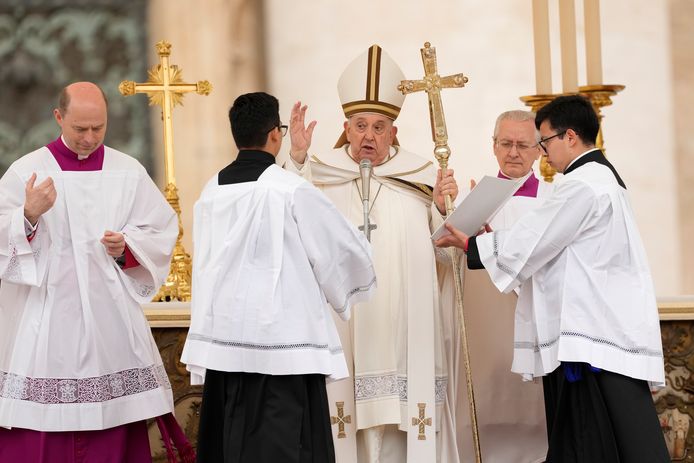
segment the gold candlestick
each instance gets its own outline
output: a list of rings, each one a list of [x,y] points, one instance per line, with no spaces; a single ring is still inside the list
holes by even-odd
[[[602,127],[602,121],[603,117],[601,109],[606,106],[612,105],[611,97],[614,96],[626,87],[623,85],[589,85],[579,87],[579,92],[590,100],[598,116],[600,123],[600,127],[596,141],[596,147],[600,149],[605,153],[603,132]]]

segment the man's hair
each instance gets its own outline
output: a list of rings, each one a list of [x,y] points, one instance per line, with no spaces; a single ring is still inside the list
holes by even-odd
[[[511,110],[503,112],[499,115],[496,121],[493,134],[493,139],[496,140],[498,135],[501,122],[505,120],[509,120],[517,122],[535,121],[535,115],[533,112],[521,110]],[[536,141],[539,137],[536,129]]]
[[[70,103],[70,96],[67,86],[62,88],[61,92],[59,93],[58,102],[58,108],[61,114],[64,115],[66,114]],[[100,91],[102,95],[107,109],[108,109],[108,100],[106,96],[101,87],[97,85],[97,87]]]
[[[233,137],[238,148],[263,147],[267,142],[268,133],[275,127],[280,125],[278,100],[273,96],[263,92],[257,92],[240,95],[234,102],[228,113]]]
[[[599,121],[596,113],[592,105],[588,99],[579,95],[559,96],[538,111],[535,120],[537,130],[546,119],[552,128],[558,133],[571,128],[585,144],[591,145],[595,143],[599,128]]]

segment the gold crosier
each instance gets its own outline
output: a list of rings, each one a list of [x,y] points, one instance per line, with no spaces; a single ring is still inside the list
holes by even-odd
[[[148,81],[144,83],[136,83],[132,81],[122,81],[119,86],[119,90],[125,97],[139,93],[147,93],[150,106],[157,105],[162,106],[166,182],[165,195],[167,200],[178,215],[179,231],[170,267],[170,271],[166,281],[153,300],[157,302],[172,301],[189,301],[191,296],[191,257],[186,252],[182,244],[183,229],[181,219],[181,212],[174,171],[174,161],[172,111],[177,104],[182,104],[184,93],[195,92],[201,95],[209,95],[212,89],[211,84],[207,81],[200,81],[192,84],[184,83],[182,76],[182,71],[178,66],[169,64],[169,58],[171,51],[171,43],[164,41],[160,41],[155,45],[161,63],[152,67],[148,72]]]
[[[462,74],[458,74],[442,77],[438,74],[435,48],[427,41],[420,50],[425,71],[425,77],[421,80],[408,80],[402,81],[398,88],[403,94],[407,94],[424,90],[428,95],[429,109],[432,132],[432,138],[435,144],[434,153],[443,174],[446,172],[451,151],[448,145],[447,130],[440,91],[444,88],[462,88],[469,79]],[[461,337],[471,424],[476,462],[481,463],[481,454],[475,402],[463,306],[463,291],[458,253],[452,248],[450,254],[453,265],[458,322],[458,330]],[[446,194],[445,199],[447,215],[454,210],[451,196]]]

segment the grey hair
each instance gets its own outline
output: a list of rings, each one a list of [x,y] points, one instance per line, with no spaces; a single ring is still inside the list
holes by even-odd
[[[530,111],[520,110],[513,110],[509,111],[506,111],[500,114],[497,119],[494,128],[493,139],[496,140],[498,135],[500,125],[502,121],[507,120],[518,122],[532,121],[534,126],[535,117],[535,113]],[[539,140],[539,131],[535,128],[535,136],[536,140]]]

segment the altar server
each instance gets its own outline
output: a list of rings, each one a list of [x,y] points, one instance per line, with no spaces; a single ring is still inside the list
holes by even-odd
[[[350,224],[315,186],[274,164],[287,128],[280,122],[277,99],[265,93],[252,93],[238,96],[229,112],[232,133],[239,152],[237,159],[217,174],[206,185],[195,207],[192,322],[182,359],[190,371],[193,384],[204,384],[198,451],[198,462],[250,463],[277,462],[333,462],[335,458],[325,380],[346,378],[348,370],[331,310],[345,320],[349,319],[352,305],[369,297],[377,286],[369,245],[363,234]]]

